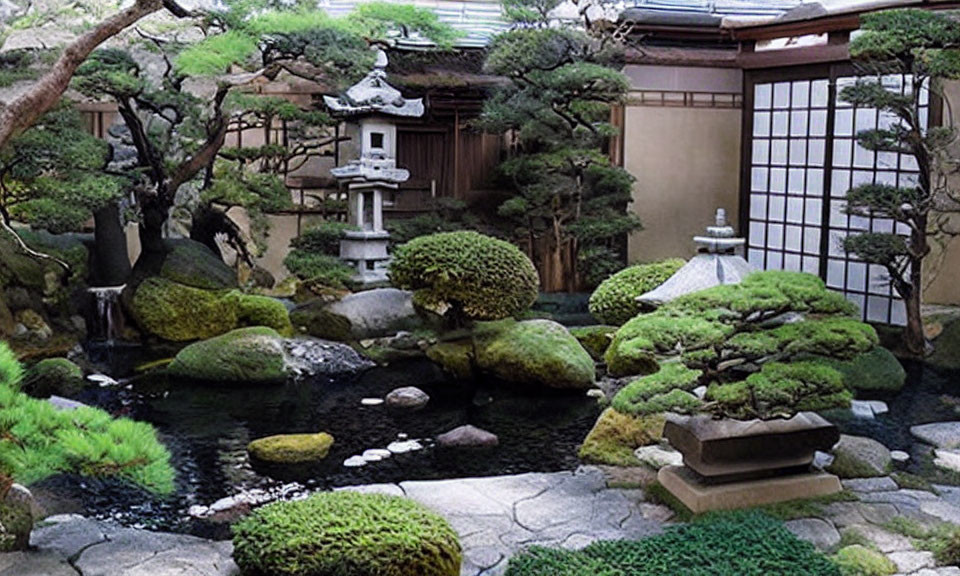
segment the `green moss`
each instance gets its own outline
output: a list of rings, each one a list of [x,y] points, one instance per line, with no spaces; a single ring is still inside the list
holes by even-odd
[[[151,277],[142,282],[135,293],[132,303],[133,314],[138,324],[145,332],[170,341],[186,341],[210,338],[243,326],[267,326],[287,335],[292,335],[293,329],[286,309],[282,302],[269,297],[249,295],[234,290],[226,292],[200,289],[173,282],[165,278]]]
[[[187,341],[208,338],[228,332],[236,326],[238,321],[236,298],[224,298],[222,293],[194,288],[157,277],[151,277],[142,282],[137,289],[132,302],[132,310],[139,326],[146,332],[170,341]]]
[[[601,325],[590,326],[570,328],[570,332],[596,361],[602,361],[605,353],[611,342],[613,335],[617,328],[615,326]]]
[[[271,436],[254,440],[248,444],[247,450],[251,457],[264,462],[284,464],[293,464],[320,461],[325,458],[334,442],[334,438],[328,434],[323,432],[314,434],[288,434]]]
[[[860,545],[852,545],[839,550],[835,556],[834,561],[840,569],[841,576],[890,576],[897,572],[896,566],[891,560],[881,553]]]
[[[426,353],[428,358],[439,365],[449,374],[459,380],[468,380],[474,377],[474,349],[471,339],[440,342],[427,349]]]
[[[942,316],[935,320],[941,322],[943,326],[943,330],[933,341],[934,352],[925,360],[931,365],[939,369],[948,370],[960,370],[960,315]]]
[[[779,522],[763,514],[753,511],[712,514],[689,524],[666,527],[663,533],[637,541],[624,540],[596,542],[579,551],[552,551],[539,547],[533,547],[512,557],[505,576],[554,576],[558,574],[577,576],[663,576],[667,574],[689,576],[758,576],[779,575],[802,576],[839,576],[838,568],[810,544],[798,539]]]
[[[226,384],[233,383],[277,383],[286,381],[285,358],[281,335],[271,328],[261,327],[249,327],[235,330],[222,335],[192,344],[181,350],[167,369],[167,373],[173,376]]]
[[[475,362],[479,368],[505,381],[521,383],[538,384],[555,389],[587,389],[594,385],[596,374],[593,360],[580,344],[561,324],[548,320],[531,320],[520,322],[506,320],[479,324],[474,333]]]
[[[292,336],[294,331],[288,312],[284,304],[278,300],[270,297],[244,294],[239,292],[234,292],[226,297],[235,297],[237,301],[237,308],[238,324],[242,326],[263,326],[272,328],[284,336]]]
[[[939,566],[955,566],[960,565],[960,527],[945,522],[928,526],[906,517],[896,516],[882,526],[892,532],[909,537],[915,548],[932,552]]]
[[[678,362],[664,363],[658,372],[641,378],[630,383],[616,394],[612,402],[612,407],[621,413],[635,415],[647,415],[670,411],[682,413],[690,413],[701,407],[701,402],[691,391],[699,385],[699,379],[702,374],[700,370],[691,369]]]
[[[289,313],[290,322],[299,330],[316,337],[331,340],[344,342],[352,339],[352,327],[350,319],[330,311],[327,302],[321,299],[315,299],[298,306]]]
[[[418,237],[396,249],[390,270],[390,281],[397,287],[415,291],[416,302],[431,309],[451,307],[454,317],[459,316],[477,320],[496,320],[520,314],[529,309],[537,298],[539,277],[532,263],[520,250],[510,243],[469,231],[458,231]]]
[[[260,508],[234,526],[234,559],[244,573],[268,574],[275,576],[459,576],[462,552],[456,534],[446,521],[413,500],[391,496],[343,491],[316,494],[304,500],[274,503]]]
[[[696,517],[695,513],[690,509],[659,482],[656,481],[645,487],[645,495],[647,500],[651,503],[665,506],[671,510],[674,514],[673,520],[680,522],[688,522]]]
[[[42,360],[29,368],[23,381],[22,388],[25,392],[35,397],[44,398],[54,395],[71,397],[82,391],[84,387],[83,371],[76,364],[65,358],[52,358]]]
[[[897,392],[905,385],[906,373],[903,367],[894,355],[885,348],[878,346],[868,352],[862,353],[851,360],[843,361],[835,360],[830,364],[843,375],[845,385],[851,390],[862,391]]]
[[[668,279],[686,263],[681,259],[669,259],[658,262],[631,266],[613,275],[600,284],[590,297],[589,304],[590,313],[599,321],[606,324],[622,325],[641,312],[637,297],[659,286]]]
[[[306,282],[334,288],[343,289],[348,285],[357,272],[355,268],[349,266],[337,257],[324,254],[308,252],[304,250],[292,250],[284,260],[284,266],[298,278]]]
[[[170,464],[170,454],[158,440],[155,431],[150,425],[125,419],[115,419],[102,410],[85,407],[70,411],[58,411],[49,402],[32,398],[18,390],[23,372],[7,345],[0,341],[0,471],[10,476],[17,482],[28,485],[57,474],[76,474],[92,477],[115,477],[131,482],[154,492],[165,494],[173,491],[174,472]]]
[[[237,287],[236,272],[224,263],[222,259],[203,244],[189,239],[167,240],[168,252],[165,257],[161,268],[160,275],[170,281],[191,287],[212,290],[233,288]]]
[[[0,553],[26,550],[29,545],[29,538],[33,525],[33,517],[30,510],[29,505],[12,503],[0,502]]]
[[[620,466],[636,466],[639,462],[633,453],[637,448],[655,443],[661,440],[665,419],[661,413],[641,416],[630,416],[608,407],[600,416],[580,447],[579,457],[587,463]]]
[[[837,476],[842,479],[867,478],[885,476],[887,471],[879,471],[864,461],[845,451],[839,451],[834,454],[834,459],[831,464],[827,467],[827,471]]]
[[[853,395],[844,387],[842,375],[831,367],[817,361],[803,361],[794,363],[772,362],[764,364],[760,372],[752,374],[744,381],[729,383],[713,383],[708,388],[706,399],[715,402],[715,412],[738,419],[765,418],[790,415],[799,411],[819,411],[834,408],[848,407]]]

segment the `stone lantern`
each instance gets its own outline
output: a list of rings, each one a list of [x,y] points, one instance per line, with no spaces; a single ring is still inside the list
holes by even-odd
[[[389,234],[383,227],[383,206],[409,177],[409,172],[396,166],[397,143],[395,117],[417,118],[424,114],[423,99],[405,99],[399,91],[385,82],[387,59],[384,51],[379,51],[374,69],[339,97],[324,96],[325,103],[333,114],[348,121],[347,130],[356,146],[357,159],[330,171],[348,193],[348,221],[355,229],[345,233],[340,245],[340,259],[357,268],[354,280],[360,287],[373,287],[387,283],[386,267],[389,259],[387,249]]]

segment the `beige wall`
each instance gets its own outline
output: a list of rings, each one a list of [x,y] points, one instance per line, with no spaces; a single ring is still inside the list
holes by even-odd
[[[628,106],[625,113],[624,167],[635,177],[632,210],[640,216],[644,229],[631,235],[629,240],[628,257],[630,261],[648,261],[671,257],[691,257],[695,251],[692,236],[703,233],[706,226],[712,223],[717,208],[725,208],[730,221],[736,226],[739,192],[741,109]]]
[[[945,251],[938,246],[934,246],[933,253],[928,257],[924,271],[928,281],[925,286],[924,301],[929,304],[941,304],[960,305],[960,238],[954,238],[946,247]],[[949,82],[945,88],[945,95],[951,106],[944,108],[945,115],[944,123],[952,122],[952,126],[960,126],[960,82]],[[954,194],[960,196],[960,178],[954,177],[952,183]],[[952,229],[960,231],[960,216],[954,216]],[[960,157],[960,143],[954,147],[953,157]],[[946,113],[952,108],[953,118],[947,117]]]

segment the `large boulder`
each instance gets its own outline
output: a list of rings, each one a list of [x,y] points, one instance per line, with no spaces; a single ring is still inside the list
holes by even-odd
[[[636,416],[621,413],[608,407],[600,416],[581,446],[578,457],[588,463],[618,466],[629,466],[638,464],[635,455],[635,449],[659,442],[662,437],[665,420],[664,414]]]
[[[886,476],[890,471],[892,460],[890,450],[880,443],[870,438],[846,435],[840,435],[840,441],[833,448],[834,460],[826,470],[842,478],[858,478]]]
[[[166,242],[169,251],[166,255],[160,270],[160,276],[176,283],[196,288],[209,289],[223,289],[234,288],[238,286],[236,272],[224,263],[222,259],[205,245],[189,239],[173,239]]]
[[[475,362],[478,368],[502,380],[525,384],[532,384],[554,389],[575,390],[584,390],[594,387],[596,377],[594,361],[588,353],[564,326],[549,320],[531,320],[519,322],[511,320],[479,324],[474,335]]]
[[[60,396],[69,397],[74,396],[83,390],[85,386],[82,369],[66,358],[48,358],[40,361],[27,370],[21,387],[23,391],[35,397],[42,398],[53,396]]]
[[[342,299],[332,303],[316,300],[300,305],[291,312],[291,318],[295,326],[316,337],[341,341],[374,338],[392,335],[398,332],[418,328],[423,323],[414,309],[411,292],[390,288],[381,288],[348,295]]]
[[[250,456],[259,461],[280,464],[293,464],[315,462],[326,458],[335,439],[330,435],[322,432],[313,434],[291,434],[277,435],[258,439],[249,443],[247,449]]]
[[[281,301],[263,296],[248,295],[236,290],[228,291],[202,289],[175,282],[163,277],[152,277],[143,281],[137,288],[132,300],[132,311],[137,323],[146,333],[170,341],[188,341],[214,337],[243,326],[266,326],[287,334],[293,333],[286,307]]]
[[[167,373],[173,376],[216,383],[281,383],[290,378],[319,375],[333,377],[356,373],[374,365],[348,346],[339,343],[314,340],[287,339],[273,329],[261,326],[238,329],[216,337],[189,345],[179,352],[167,369]]]
[[[167,369],[167,373],[173,376],[220,383],[279,383],[287,380],[284,340],[275,330],[265,327],[251,327],[232,331],[222,335],[192,344],[181,350]]]
[[[474,349],[472,339],[463,339],[440,342],[429,347],[426,351],[427,357],[438,365],[448,374],[458,380],[468,380],[474,377]]]

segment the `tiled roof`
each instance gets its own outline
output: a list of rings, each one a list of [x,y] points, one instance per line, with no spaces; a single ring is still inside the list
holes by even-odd
[[[729,16],[768,16],[775,17],[801,4],[801,0],[633,0],[627,2],[625,7],[668,12],[690,12],[711,14],[724,17]]]

